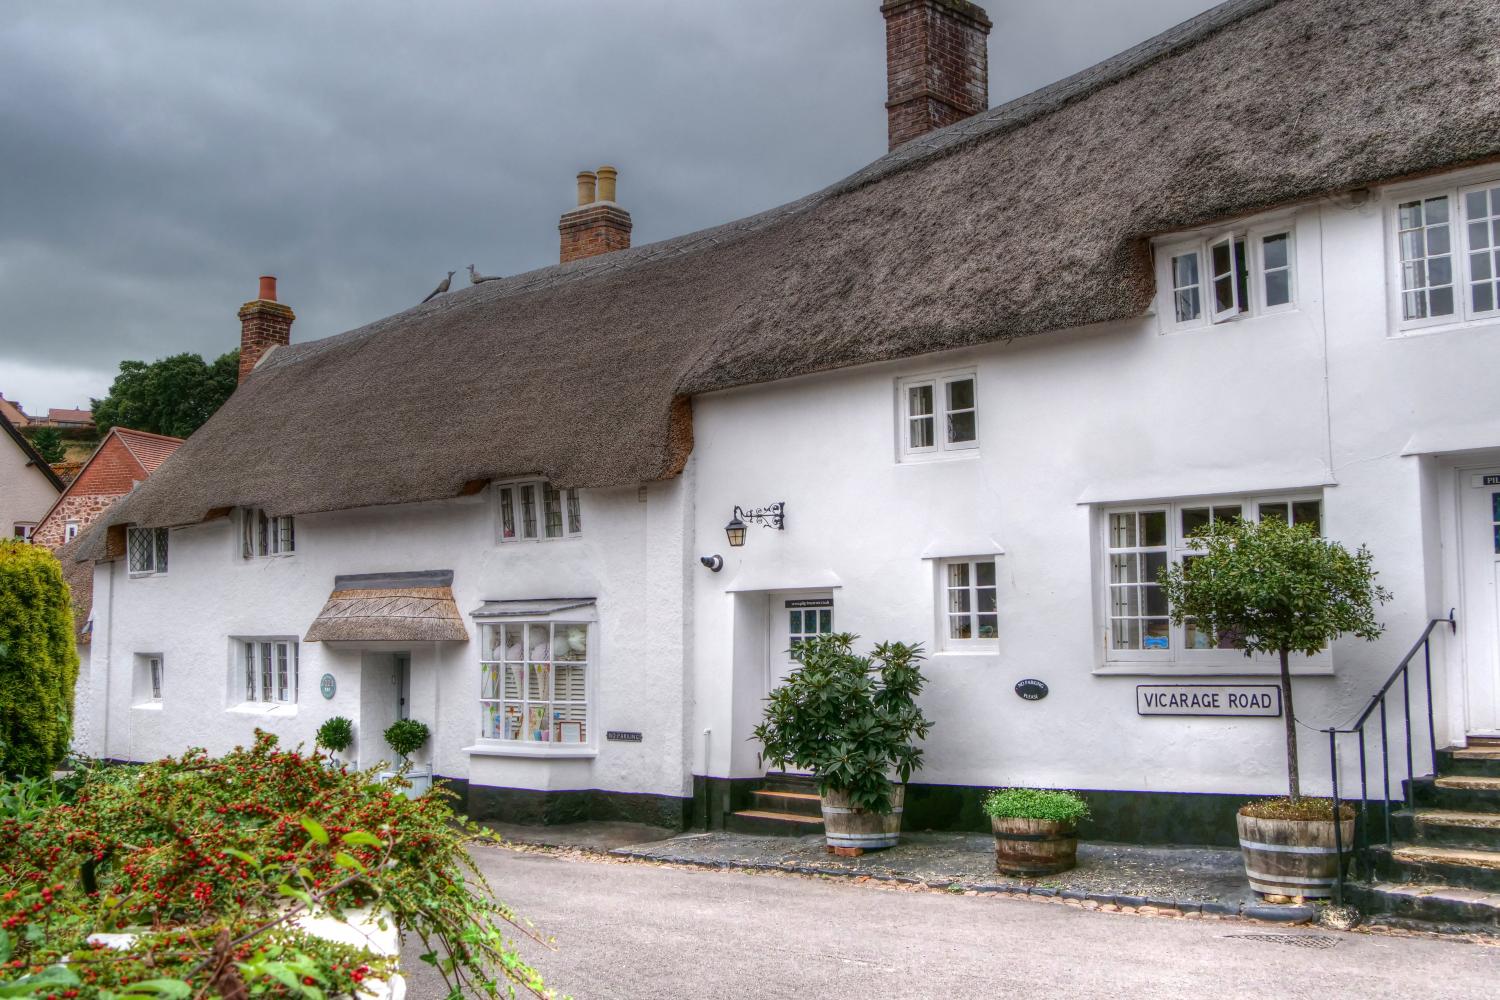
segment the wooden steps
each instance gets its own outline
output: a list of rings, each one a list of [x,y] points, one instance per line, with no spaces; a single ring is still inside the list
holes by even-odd
[[[736,811],[726,818],[726,828],[732,832],[797,837],[824,833],[820,797],[810,776],[794,774],[771,773],[766,776],[762,787],[751,792],[749,808]]]

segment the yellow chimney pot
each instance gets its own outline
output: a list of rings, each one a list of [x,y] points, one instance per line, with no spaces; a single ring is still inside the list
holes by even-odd
[[[587,206],[595,201],[596,183],[596,176],[594,172],[588,171],[582,171],[577,176],[577,203],[579,207]]]
[[[598,187],[598,197],[600,201],[609,202],[616,202],[616,185],[618,174],[617,168],[606,165],[599,167],[597,171]]]

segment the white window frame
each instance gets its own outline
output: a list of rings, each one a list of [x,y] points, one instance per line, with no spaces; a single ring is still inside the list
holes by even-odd
[[[900,378],[896,384],[896,404],[898,455],[904,461],[923,461],[974,453],[979,447],[979,423],[980,403],[978,389],[977,368],[967,368]],[[948,441],[948,425],[951,415],[971,412],[974,417],[974,436],[971,441]],[[969,380],[973,385],[973,406],[968,408],[950,408],[948,404],[948,385]],[[912,414],[910,404],[910,389],[931,387],[933,403],[932,414]],[[931,419],[933,444],[929,446],[915,446],[911,444],[911,422],[921,419]]]
[[[545,614],[497,618],[480,622],[480,657],[476,704],[477,739],[470,752],[523,756],[563,756],[594,755],[599,741],[596,688],[600,662],[599,629],[592,606]],[[557,699],[556,679],[558,666],[583,668],[583,699]],[[584,658],[580,660],[556,659],[556,644],[572,629],[584,630]],[[531,711],[537,705],[546,705],[552,717],[544,739],[529,739]],[[546,629],[549,660],[532,659],[536,649],[530,645],[535,629]],[[502,648],[507,629],[519,627],[522,640],[519,659],[512,659],[512,649]],[[531,697],[532,666],[542,666],[547,690],[544,697]],[[506,676],[508,667],[521,667],[521,678],[515,698],[506,698]],[[582,739],[576,742],[563,742],[564,724],[582,721]],[[492,713],[499,712],[501,732],[513,731],[528,734],[515,739],[492,735]],[[557,719],[556,705],[581,708],[582,719]],[[516,730],[510,730],[505,722],[508,707],[517,707]]]
[[[582,536],[582,497],[579,488],[557,488],[545,479],[524,479],[495,484],[491,491],[494,499],[495,535],[500,543],[555,541]],[[549,534],[549,492],[557,496],[559,523],[559,534]],[[529,523],[525,515],[526,501],[529,494],[532,504],[532,516]]]
[[[998,650],[1000,626],[999,578],[1000,556],[992,554],[946,558],[935,560],[936,577],[937,649],[949,652],[992,652]],[[968,638],[954,638],[951,633],[952,618],[967,615],[972,630],[978,631],[980,615],[995,615],[995,635],[988,637],[973,635]],[[950,587],[950,567],[965,564],[968,568],[968,584],[961,588]],[[994,582],[992,586],[980,586],[979,581],[979,564],[991,564],[994,568]],[[961,591],[965,593],[969,611],[952,611],[949,596]],[[995,610],[990,612],[979,610],[984,590],[993,590],[995,595]]]
[[[1185,240],[1162,242],[1157,248],[1157,311],[1164,332],[1199,330],[1298,309],[1299,294],[1296,222],[1294,218],[1283,217]],[[1283,269],[1288,275],[1288,301],[1274,306],[1267,305],[1264,240],[1277,236],[1287,237],[1287,263]],[[1197,263],[1199,306],[1198,316],[1178,321],[1176,310],[1175,259],[1184,256],[1195,256]],[[1230,246],[1233,307],[1218,311],[1212,262],[1212,248],[1226,242]],[[1234,264],[1241,252],[1236,247],[1243,241],[1243,259],[1247,270],[1245,295],[1242,301]]]
[[[19,539],[24,542],[30,542],[38,526],[36,522],[13,522],[13,537]]]
[[[1168,624],[1168,649],[1113,649],[1113,635],[1111,554],[1125,551],[1164,550],[1168,565],[1179,563],[1195,551],[1182,530],[1182,512],[1188,509],[1239,506],[1242,516],[1260,517],[1259,505],[1319,502],[1319,529],[1327,536],[1327,502],[1318,490],[1201,496],[1165,501],[1102,505],[1097,509],[1097,541],[1099,557],[1095,562],[1095,589],[1101,672],[1190,674],[1256,674],[1279,670],[1279,660],[1273,655],[1246,656],[1241,649],[1187,649],[1184,637],[1189,626]],[[1139,537],[1134,548],[1116,549],[1110,543],[1111,514],[1165,511],[1166,519],[1165,546],[1145,546]],[[1294,654],[1293,663],[1299,672],[1330,672],[1332,660],[1328,649],[1309,657]]]
[[[300,643],[295,637],[235,637],[234,675],[231,679],[236,700],[240,705],[267,708],[298,705],[300,690]]]
[[[76,519],[70,519],[65,521],[64,528],[64,541],[70,541],[78,536],[80,525]]]
[[[294,555],[296,550],[296,529],[294,515],[270,515],[260,508],[241,508],[240,519],[239,549],[241,558],[247,560],[262,558],[284,557]]]
[[[167,574],[169,564],[169,528],[142,528],[131,526],[127,527],[126,556],[128,575],[134,578]],[[135,557],[136,549],[135,540],[143,533],[152,534],[152,542],[147,552],[150,557],[149,561],[143,561],[138,564]]]
[[[1500,175],[1492,173],[1478,175],[1466,174],[1444,186],[1402,186],[1390,189],[1385,213],[1388,273],[1388,304],[1391,329],[1399,333],[1420,332],[1490,324],[1500,320],[1500,294],[1490,310],[1474,310],[1472,296],[1472,251],[1467,194],[1500,187]],[[1402,204],[1424,201],[1446,196],[1449,206],[1449,252],[1455,308],[1451,314],[1406,319],[1404,313],[1403,262],[1401,248],[1400,212]],[[1491,251],[1492,281],[1495,276],[1495,243],[1492,229],[1490,247],[1483,248]]]
[[[135,672],[132,696],[132,707],[145,708],[160,708],[163,701],[164,683],[164,656],[160,653],[141,653],[135,655]]]

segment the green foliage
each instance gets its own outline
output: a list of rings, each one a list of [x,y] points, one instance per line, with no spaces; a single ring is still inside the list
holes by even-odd
[[[923,657],[920,645],[881,643],[868,658],[852,653],[853,635],[844,633],[812,637],[797,647],[799,666],[769,695],[762,722],[753,733],[763,745],[762,758],[777,766],[811,770],[823,791],[845,791],[855,807],[883,813],[890,809],[893,786],[889,776],[893,771],[904,784],[920,765],[923,751],[913,742],[927,737],[931,725],[914,702],[925,682],[918,666]]]
[[[1337,542],[1322,538],[1310,524],[1294,525],[1275,518],[1255,521],[1237,519],[1217,521],[1191,535],[1198,554],[1164,570],[1159,579],[1175,625],[1190,619],[1213,636],[1229,637],[1247,653],[1277,653],[1280,659],[1290,798],[1301,799],[1293,696],[1288,657],[1294,652],[1312,655],[1346,633],[1373,642],[1384,629],[1375,616],[1376,605],[1388,601],[1392,595],[1377,583],[1372,554],[1363,545],[1353,554]]]
[[[344,752],[353,743],[353,724],[347,717],[335,716],[322,723],[316,732],[316,745],[336,753]]]
[[[57,428],[43,427],[38,429],[30,435],[30,442],[45,462],[52,464],[62,462],[66,454],[66,447]]]
[[[107,396],[91,401],[96,427],[101,436],[116,426],[179,437],[188,437],[207,421],[236,388],[238,374],[238,349],[222,355],[210,364],[197,354],[183,353],[149,363],[135,360],[123,361]]]
[[[318,1000],[363,995],[361,983],[391,975],[395,961],[363,947],[317,938],[297,925],[301,916],[376,915],[418,940],[454,996],[510,996],[516,988],[545,996],[539,976],[520,959],[506,933],[533,935],[492,893],[467,852],[467,840],[485,833],[453,813],[445,789],[412,801],[372,772],[330,770],[316,757],[278,750],[274,736],[258,732],[255,745],[214,759],[199,751],[141,766],[90,770],[72,799],[39,812],[29,808],[0,816],[0,997],[49,995],[111,1000],[133,997],[256,997]],[[100,933],[134,935],[121,949],[94,948],[86,939]],[[0,802],[36,801],[33,790],[0,789]]]
[[[984,813],[995,818],[1016,818],[1042,820],[1072,824],[1087,818],[1091,814],[1086,803],[1076,792],[1025,788],[1010,788],[993,790],[983,803]]]
[[[0,539],[0,775],[45,777],[65,759],[71,738],[74,687],[80,662],[74,644],[74,621],[69,591],[56,557],[44,547]]]
[[[430,731],[426,724],[416,720],[404,719],[394,723],[384,731],[384,738],[393,751],[405,759],[426,744],[430,735]]]

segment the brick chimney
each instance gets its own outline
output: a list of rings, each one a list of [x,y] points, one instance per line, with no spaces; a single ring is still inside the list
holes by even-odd
[[[600,166],[596,172],[584,171],[577,175],[577,207],[563,214],[559,222],[560,242],[560,262],[564,263],[618,250],[629,248],[632,225],[630,214],[615,203],[618,170],[610,166]]]
[[[986,38],[993,25],[982,8],[965,0],[882,0],[881,9],[885,21],[888,73],[888,146],[892,150],[924,134],[988,109],[987,51]]]
[[[274,346],[289,344],[291,326],[296,316],[290,308],[276,301],[276,277],[262,275],[259,280],[259,293],[257,298],[241,306],[238,313],[242,323],[238,381],[242,383],[263,355]]]

